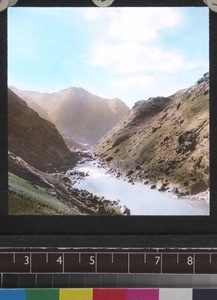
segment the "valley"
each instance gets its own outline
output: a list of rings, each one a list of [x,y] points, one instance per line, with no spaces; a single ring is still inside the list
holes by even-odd
[[[209,213],[208,193],[203,193],[195,197],[181,197],[171,191],[166,192],[155,189],[151,189],[151,185],[147,185],[140,181],[133,182],[125,176],[120,177],[119,175],[110,172],[110,170],[105,168],[96,160],[74,167],[77,171],[89,174],[76,182],[75,187],[79,189],[86,190],[100,197],[104,196],[106,198],[111,199],[114,201],[119,201],[119,205],[125,208],[124,211],[128,211],[128,215],[184,215],[205,215]]]
[[[196,84],[169,97],[158,97],[140,101],[130,110],[120,99],[104,99],[94,95],[80,88],[72,88],[52,94],[46,94],[22,91],[15,88],[8,93],[9,111],[8,117],[9,123],[8,139],[9,143],[9,214],[16,215],[116,215],[122,216],[139,215],[209,215],[209,79],[208,74],[204,75]]]
[[[26,91],[22,91],[13,87],[10,88],[21,98],[26,101],[27,105],[39,114],[43,118],[54,123],[56,127],[62,135],[67,145],[72,146],[79,144],[86,144],[93,146],[129,112],[129,109],[124,102],[117,98],[113,99],[106,99],[90,93],[82,88],[75,88],[75,87],[67,89],[51,94]]]

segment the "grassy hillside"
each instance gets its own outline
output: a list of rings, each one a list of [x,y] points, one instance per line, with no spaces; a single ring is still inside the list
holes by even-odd
[[[37,185],[33,185],[29,182],[9,172],[9,214],[22,215],[77,215],[80,213],[56,197],[51,194],[48,190]]]
[[[96,145],[95,152],[113,168],[127,175],[133,180],[140,180],[146,183],[150,183],[162,190],[169,188],[173,189],[180,193],[192,194],[196,194],[205,190],[209,187],[209,85],[208,78],[204,77],[201,81],[188,89],[178,92],[170,97],[166,98],[160,97],[150,99],[139,103],[131,113],[123,120]]]

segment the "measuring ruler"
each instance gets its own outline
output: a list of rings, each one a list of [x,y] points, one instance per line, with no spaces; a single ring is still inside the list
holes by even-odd
[[[70,273],[123,273],[127,274],[132,273],[149,273],[172,274],[217,274],[217,249],[127,249],[107,249],[63,248],[13,248],[0,248],[0,273],[23,273],[27,274],[46,273],[61,273],[65,274]]]
[[[98,287],[108,286],[117,287],[121,286],[120,281],[127,286],[136,286],[136,278],[147,276],[149,283],[153,276],[159,280],[160,276],[170,276],[171,280],[174,276],[185,275],[185,278],[191,278],[201,274],[209,276],[212,274],[217,274],[217,249],[157,249],[153,248],[149,249],[143,248],[130,249],[112,248],[8,248],[0,248],[0,261],[1,287],[42,287],[84,287],[94,285]],[[105,281],[109,279],[110,283]],[[217,277],[214,275],[216,279],[217,286]],[[191,277],[186,276],[191,275]]]

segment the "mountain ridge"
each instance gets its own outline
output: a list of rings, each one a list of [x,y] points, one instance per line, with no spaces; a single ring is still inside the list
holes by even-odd
[[[73,139],[79,143],[93,145],[102,137],[128,113],[129,109],[122,100],[115,98],[110,100],[110,99],[100,97],[89,92],[82,88],[71,87],[51,94],[47,93],[43,93],[23,91],[13,87],[13,90],[35,110],[44,117],[56,125],[59,131],[68,137]]]
[[[196,84],[186,89],[179,91],[169,97],[160,97],[152,98],[148,101],[141,102],[103,138],[97,144],[94,149],[96,153],[109,167],[127,175],[130,180],[139,180],[147,184],[152,184],[153,188],[158,188],[162,190],[172,189],[182,194],[195,194],[209,189],[209,100],[209,84],[206,73]]]
[[[56,169],[61,169],[65,166],[70,164],[73,166],[77,161],[77,154],[70,151],[64,141],[54,124],[40,117],[38,113],[33,110],[27,105],[25,101],[18,97],[14,92],[9,89],[8,92],[8,150],[23,159],[28,163],[40,170],[45,171],[52,171]]]

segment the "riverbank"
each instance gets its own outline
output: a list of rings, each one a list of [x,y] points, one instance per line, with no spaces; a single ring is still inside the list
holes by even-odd
[[[9,195],[9,214],[12,215],[91,215],[95,216],[100,215],[129,215],[129,211],[117,202],[108,200],[104,197],[99,197],[87,191],[74,187],[75,180],[71,181],[68,177],[68,170],[54,173],[47,173],[40,171],[26,163],[26,162],[19,157],[10,153],[9,158],[9,185],[8,189]],[[72,167],[70,171],[76,180],[81,180],[86,174],[76,172]],[[88,154],[84,154],[79,161],[82,164],[92,159]]]
[[[130,216],[131,213],[129,208],[127,206],[120,203],[120,200],[116,199],[114,200],[110,200],[102,195],[96,195],[95,193],[82,188],[80,183],[87,178],[91,176],[88,171],[79,171],[79,167],[83,168],[88,163],[93,162],[93,160],[89,158],[89,159],[81,161],[76,167],[77,168],[59,174],[64,181],[68,188],[71,192],[74,198],[78,199],[84,205],[90,210],[91,210],[92,214],[101,215],[109,215]]]
[[[156,182],[151,182],[150,178],[144,177],[146,178],[141,178],[141,176],[137,176],[137,172],[129,172],[126,174],[121,174],[117,167],[112,166],[109,162],[104,161],[97,157],[98,165],[99,168],[103,168],[107,170],[107,172],[113,176],[114,176],[119,179],[121,179],[130,183],[134,186],[135,182],[139,182],[145,185],[149,188],[153,190],[156,190],[160,192],[166,192],[170,193],[176,198],[191,201],[196,201],[201,202],[202,206],[209,206],[210,198],[210,196],[209,189],[203,192],[198,193],[194,195],[189,195],[189,193],[184,192],[180,187],[180,186],[175,183],[171,182],[166,183],[159,180]],[[139,172],[139,168],[138,166],[138,170]]]
[[[127,216],[134,215],[149,216],[180,215],[209,215],[208,193],[201,195],[202,201],[198,200],[198,195],[181,197],[181,196],[168,191],[160,191],[149,184],[133,180],[126,176],[107,168],[100,162],[89,154],[85,154],[76,166],[68,170],[56,173],[45,173],[34,168],[26,163],[18,157],[10,156],[10,166],[11,176],[9,176],[9,213],[13,215],[88,215],[99,216],[103,215],[110,216]],[[28,207],[24,204],[28,202]]]
[[[75,171],[87,173],[89,174],[75,183],[75,188],[86,190],[98,196],[102,196],[114,200],[120,200],[120,204],[127,206],[130,210],[131,215],[187,215],[209,215],[209,205],[203,198],[202,202],[195,198],[185,196],[185,198],[170,191],[160,191],[156,188],[153,188],[152,185],[133,180],[126,176],[123,176],[116,171],[106,167],[106,165],[96,160],[92,160],[76,166]]]

